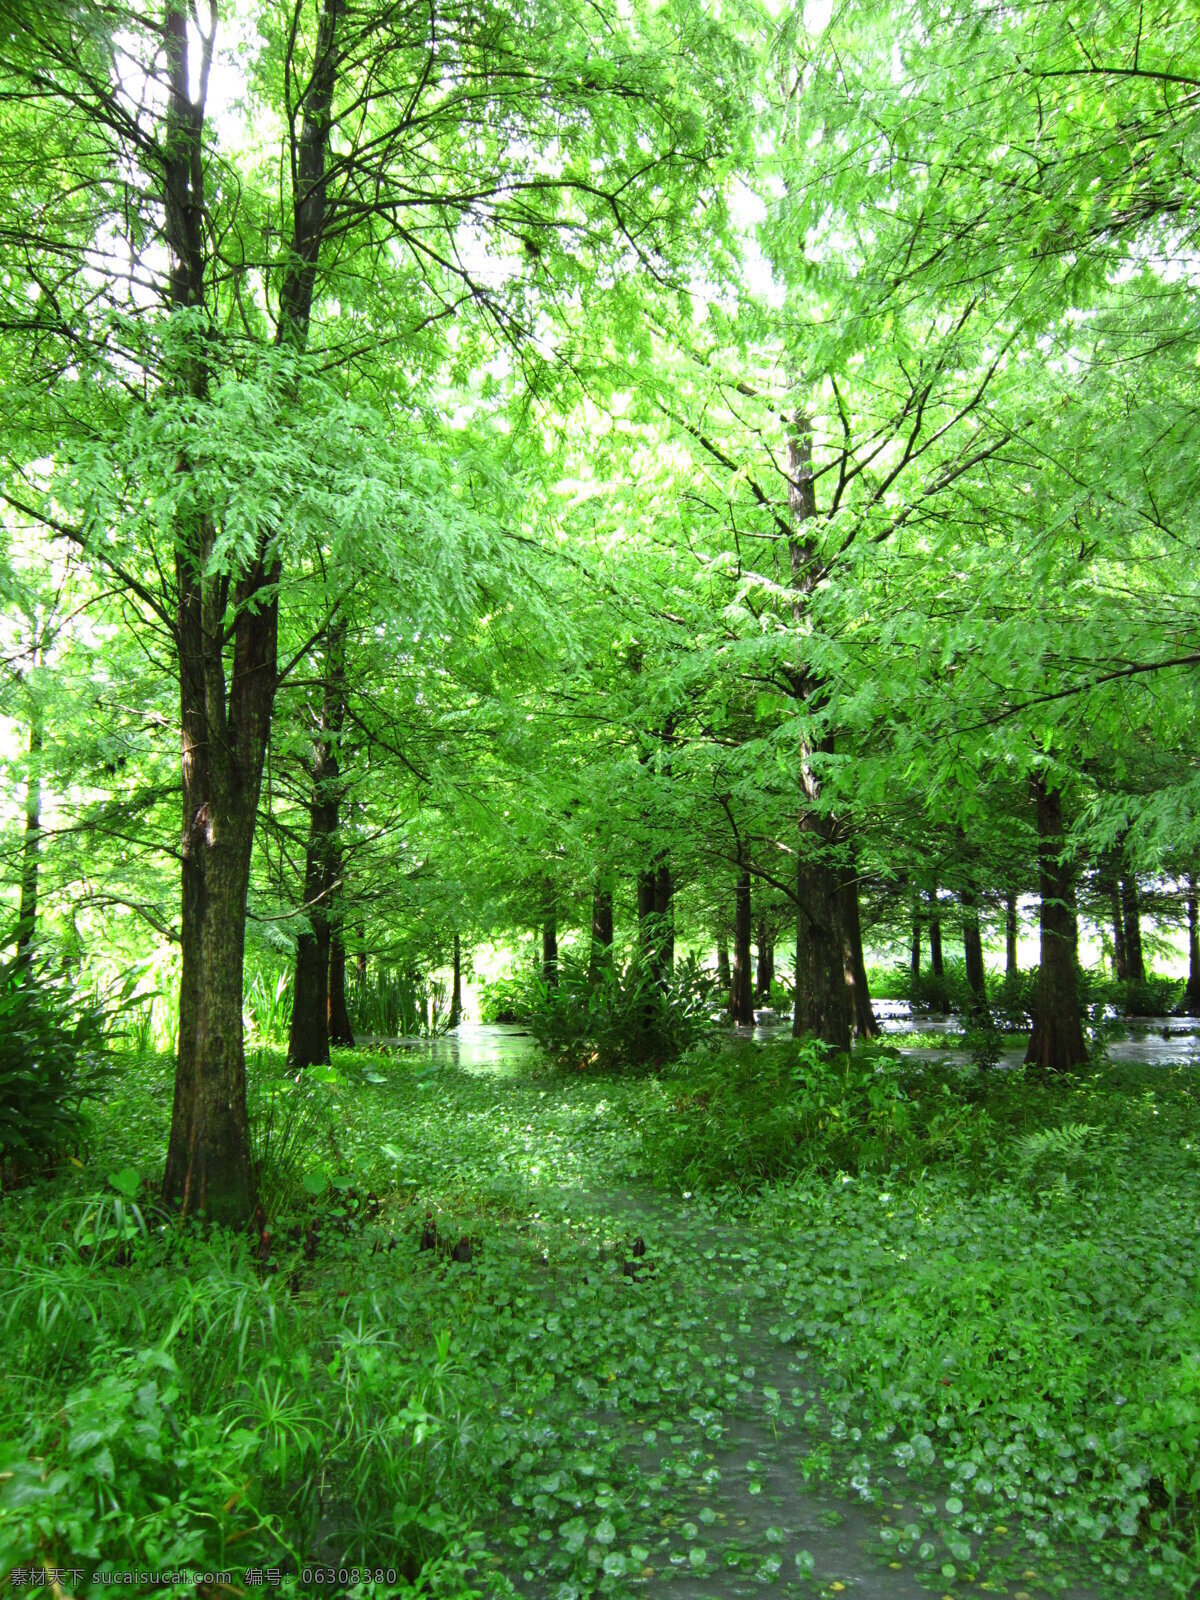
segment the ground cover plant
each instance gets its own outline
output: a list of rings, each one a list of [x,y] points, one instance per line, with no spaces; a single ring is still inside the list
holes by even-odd
[[[1189,1242],[1200,1107],[1195,1071],[1108,1068],[1064,1084],[1020,1073],[917,1067],[882,1049],[842,1063],[813,1043],[697,1051],[661,1078],[466,1069],[423,1054],[344,1053],[326,1076],[297,1087],[278,1056],[257,1061],[256,1117],[273,1206],[255,1235],[164,1228],[141,1167],[169,1112],[167,1062],[124,1059],[119,1091],[96,1120],[106,1159],[9,1196],[0,1302],[8,1361],[0,1542],[7,1561],[177,1563],[202,1569],[323,1559],[392,1570],[348,1593],[623,1595],[708,1582],[710,1591],[830,1594],[855,1580],[932,1585],[932,1592],[1117,1594],[1140,1582],[1182,1596],[1196,1583],[1195,1264]],[[273,1155],[262,1108],[292,1092],[304,1099]],[[759,1141],[731,1148],[719,1083]]]

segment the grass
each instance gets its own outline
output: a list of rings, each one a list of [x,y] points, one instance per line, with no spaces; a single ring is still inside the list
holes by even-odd
[[[257,1056],[252,1098],[273,1215],[257,1240],[165,1226],[151,1199],[171,1105],[167,1062],[128,1057],[90,1134],[90,1159],[0,1201],[0,1331],[4,1350],[0,1445],[0,1572],[24,1564],[295,1568],[301,1558],[372,1563],[395,1578],[343,1584],[347,1595],[625,1597],[696,1579],[810,1596],[919,1580],[936,1593],[1193,1593],[1200,1575],[1200,1316],[1194,1226],[1200,1111],[1195,1073],[1120,1067],[1050,1083],[1019,1073],[910,1072],[879,1052],[871,1069],[823,1071],[784,1045],[688,1058],[669,1076],[631,1080],[585,1074],[493,1077],[348,1051],[292,1105],[278,1054]],[[81,1586],[78,1594],[138,1593],[137,1586]]]

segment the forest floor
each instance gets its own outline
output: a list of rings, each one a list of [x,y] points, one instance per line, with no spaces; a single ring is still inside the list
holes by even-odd
[[[0,1566],[93,1557],[142,1564],[337,1560],[349,1548],[406,1568],[418,1587],[372,1580],[293,1591],[576,1600],[669,1593],[685,1600],[753,1595],[884,1597],[1184,1595],[1198,1591],[1195,1482],[1200,1452],[1200,1335],[1195,1202],[1200,1144],[1200,1081],[1195,1068],[1109,1067],[1044,1092],[1019,1127],[994,1118],[998,1159],[986,1170],[803,1171],[758,1189],[680,1192],[654,1140],[672,1093],[661,1081],[550,1074],[514,1030],[480,1030],[461,1044],[344,1052],[309,1092],[322,1098],[321,1146],[305,1145],[303,1182],[257,1249],[199,1236],[183,1251],[149,1220],[145,1234],[110,1209],[129,1239],[77,1233],[100,1177],[151,1179],[169,1113],[168,1064],[141,1062],[126,1073],[96,1123],[92,1160],[31,1191],[6,1196],[0,1307],[8,1364],[0,1477]],[[154,1501],[164,1458],[160,1409],[175,1440],[171,1517]],[[138,1593],[84,1582],[64,1594]],[[281,1063],[259,1057],[259,1092]],[[277,1158],[287,1168],[287,1125],[277,1124]]]

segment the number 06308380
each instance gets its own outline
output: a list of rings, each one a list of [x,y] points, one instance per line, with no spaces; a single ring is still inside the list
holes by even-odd
[[[399,1573],[397,1569],[378,1567],[350,1567],[314,1564],[301,1566],[300,1575],[302,1583],[320,1587],[346,1586],[364,1582],[394,1583],[399,1581]]]

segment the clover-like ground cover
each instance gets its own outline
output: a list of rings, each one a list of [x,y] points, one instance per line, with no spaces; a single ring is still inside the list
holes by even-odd
[[[228,1567],[349,1559],[397,1569],[394,1581],[341,1582],[337,1593],[504,1597],[815,1595],[1186,1595],[1195,1589],[1200,1410],[1195,1203],[1198,1141],[1195,1073],[1121,1067],[1048,1084],[1022,1074],[918,1073],[882,1056],[871,1071],[889,1090],[854,1100],[850,1074],[800,1138],[765,1122],[769,1161],[757,1159],[752,1135],[771,1073],[745,1048],[646,1080],[544,1075],[529,1056],[474,1072],[418,1054],[342,1053],[336,1073],[312,1079],[303,1133],[277,1143],[279,1210],[256,1241],[166,1227],[137,1185],[170,1113],[165,1064],[130,1060],[93,1141],[105,1158],[3,1199],[4,1396],[0,1563]],[[742,1116],[738,1157],[756,1183],[729,1183],[729,1126]],[[705,1185],[680,1189],[681,1149]],[[786,1098],[809,1117],[816,1088]],[[773,1045],[784,1081],[797,1058]]]

